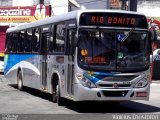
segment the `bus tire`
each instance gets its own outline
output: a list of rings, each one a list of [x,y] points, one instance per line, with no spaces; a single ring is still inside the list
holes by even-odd
[[[19,71],[17,77],[17,86],[20,91],[24,90],[23,89],[23,86],[22,73],[23,72]]]
[[[55,104],[57,101],[57,95],[54,93],[52,93],[52,100]]]
[[[52,101],[55,103],[57,103],[57,88],[54,88],[52,95]]]
[[[58,104],[60,106],[64,105],[64,98],[61,97],[60,93],[60,89],[59,85],[60,87],[59,80],[59,79],[57,75],[55,75],[57,74],[53,75],[52,84],[52,100],[53,102]]]
[[[57,102],[58,106],[63,106],[65,101],[64,102],[64,98],[61,97],[60,92],[60,88],[58,84],[57,88],[58,86],[57,91]]]
[[[55,74],[52,80],[52,101],[55,103],[57,103],[57,92],[58,80],[58,76],[56,75]]]

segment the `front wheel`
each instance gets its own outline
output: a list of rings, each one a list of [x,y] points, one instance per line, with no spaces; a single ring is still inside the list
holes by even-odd
[[[17,79],[17,86],[20,91],[24,90],[23,89],[23,82],[22,78],[22,74],[21,70],[18,74]]]
[[[57,86],[53,88],[52,99],[52,100],[55,104],[57,101],[57,92],[58,84]]]
[[[59,85],[55,85],[57,86],[53,89],[52,98],[53,102],[58,104],[60,106],[64,105],[64,98],[62,98],[60,94],[60,90]]]
[[[61,87],[57,86],[57,103],[59,106],[63,106],[65,101],[64,102],[64,98],[61,97],[60,92],[60,88]]]

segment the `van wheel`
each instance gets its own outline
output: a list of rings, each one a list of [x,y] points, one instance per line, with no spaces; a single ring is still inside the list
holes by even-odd
[[[22,73],[20,70],[17,77],[17,85],[18,89],[22,91],[23,90],[23,86]]]

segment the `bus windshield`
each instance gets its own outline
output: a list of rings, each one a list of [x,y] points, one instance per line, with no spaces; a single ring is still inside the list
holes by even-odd
[[[78,48],[79,46],[78,53],[78,62],[80,66],[86,69],[94,70],[115,71],[123,72],[142,70],[149,67],[149,57],[147,37],[147,30],[146,32],[138,31],[132,30],[134,29],[128,30],[117,30],[89,29],[81,29],[79,33],[79,37]]]

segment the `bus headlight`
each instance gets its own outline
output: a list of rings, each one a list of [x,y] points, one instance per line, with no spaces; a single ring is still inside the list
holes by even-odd
[[[144,78],[140,80],[135,86],[135,88],[140,88],[145,87],[148,83],[148,79],[146,78]]]
[[[79,74],[77,77],[81,84],[85,87],[91,88],[95,88],[96,87],[94,83],[93,83],[85,77],[84,76]]]
[[[86,87],[91,88],[95,88],[96,87],[91,81],[84,77],[81,79],[81,84]]]

